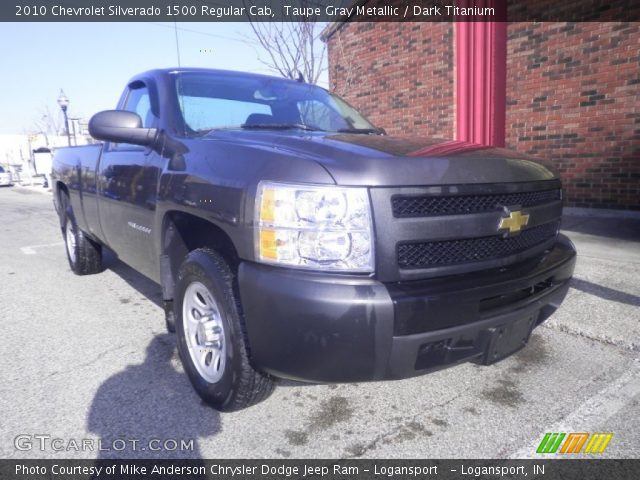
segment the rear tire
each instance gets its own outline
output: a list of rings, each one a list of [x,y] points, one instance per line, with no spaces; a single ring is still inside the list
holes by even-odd
[[[234,275],[225,261],[220,255],[210,249],[196,249],[188,255],[179,270],[174,301],[178,350],[186,372],[195,390],[205,402],[220,411],[231,411],[243,409],[266,399],[274,389],[274,383],[271,377],[253,368],[249,359],[248,345],[239,302],[233,290]]]
[[[68,196],[64,192],[61,197],[62,232],[65,243],[67,256],[71,270],[78,275],[86,275],[98,273],[102,271],[102,250],[101,245],[86,237],[84,233],[78,227]]]

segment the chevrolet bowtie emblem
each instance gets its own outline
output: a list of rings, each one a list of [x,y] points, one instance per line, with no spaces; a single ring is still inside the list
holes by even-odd
[[[500,222],[498,226],[498,230],[508,230],[508,234],[516,234],[520,232],[524,226],[528,224],[530,215],[519,211],[510,211],[507,209],[505,209],[509,216],[501,218]]]

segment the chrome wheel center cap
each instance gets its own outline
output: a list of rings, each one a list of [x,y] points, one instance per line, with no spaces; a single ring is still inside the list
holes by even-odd
[[[197,335],[201,345],[206,347],[218,349],[222,349],[222,329],[218,326],[216,322],[209,317],[202,317],[197,327]]]

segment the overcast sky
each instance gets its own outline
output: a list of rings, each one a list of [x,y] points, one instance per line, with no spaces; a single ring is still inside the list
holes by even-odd
[[[69,116],[87,118],[97,111],[114,108],[126,81],[135,74],[149,69],[177,66],[176,40],[173,23],[4,23],[0,29],[0,56],[3,71],[0,77],[0,88],[3,113],[0,117],[0,134],[28,132],[33,129],[34,122],[42,116],[47,106],[54,115],[62,115],[56,102],[61,87],[70,100]],[[267,67],[259,61],[259,56],[266,57],[252,41],[252,32],[249,23],[177,23],[181,66],[218,68],[251,72],[270,73]]]

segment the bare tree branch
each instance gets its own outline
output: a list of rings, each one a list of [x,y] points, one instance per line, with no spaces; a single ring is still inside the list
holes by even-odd
[[[343,68],[345,72],[344,77],[344,81],[342,87],[338,93],[344,95],[348,90],[351,87],[354,76],[352,65],[355,63],[351,60],[353,59],[348,59],[346,54],[342,39],[341,30],[337,30],[334,34],[338,48],[340,49],[340,58],[341,56],[340,64],[345,66]]]
[[[40,109],[38,115],[32,122],[34,133],[42,133],[46,135],[58,135],[61,129],[61,125],[58,121],[57,115],[52,114],[49,106],[45,106]]]
[[[321,28],[314,22],[258,22],[248,18],[254,35],[253,43],[258,45],[266,54],[267,59],[258,59],[264,64],[284,77],[296,79],[299,75],[303,75],[305,80],[310,83],[317,83],[321,75],[326,69],[326,45],[322,42],[322,47],[317,46]],[[302,2],[303,7],[307,2]]]

